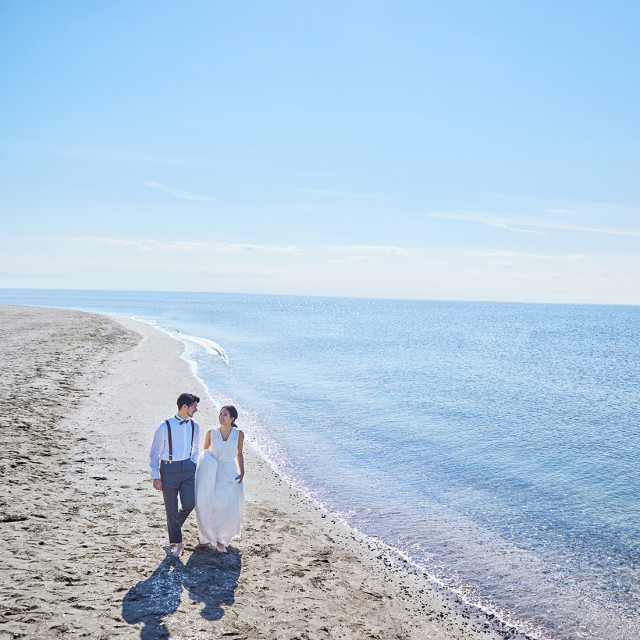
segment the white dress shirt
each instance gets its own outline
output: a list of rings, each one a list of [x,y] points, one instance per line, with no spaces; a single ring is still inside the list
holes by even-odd
[[[177,415],[169,419],[172,439],[172,461],[180,461],[190,458],[196,464],[199,453],[199,425],[194,420],[193,439],[193,445],[191,441],[192,428],[189,417],[184,421]],[[169,446],[166,422],[162,422],[155,431],[150,452],[150,466],[152,479],[160,478],[159,466],[161,460],[169,461]]]

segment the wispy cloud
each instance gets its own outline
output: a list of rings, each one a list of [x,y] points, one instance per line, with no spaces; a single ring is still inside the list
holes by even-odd
[[[102,237],[90,236],[92,237],[75,238],[76,241],[85,242],[92,244],[99,244],[124,247],[130,247],[135,248],[140,251],[152,251],[156,250],[169,251],[193,251],[202,249],[206,247],[206,243],[182,241],[177,241],[166,243],[153,240],[138,241],[121,239],[109,237]]]
[[[345,264],[357,266],[362,267],[367,266],[371,266],[376,264],[376,260],[370,256],[351,256],[341,259],[334,259],[327,261],[330,263],[341,264]]]
[[[302,188],[298,188],[295,190],[299,192],[334,197],[366,198],[368,199],[380,197],[376,194],[353,192],[346,192],[326,190],[316,189]]]
[[[280,253],[297,255],[303,252],[298,246],[274,246],[255,244],[209,243],[199,242],[177,241],[167,243],[154,240],[135,241],[108,237],[100,237],[92,236],[88,237],[73,238],[77,242],[134,248],[142,252],[155,251],[184,251],[191,252],[196,251],[221,253],[232,252],[270,251]]]
[[[279,253],[298,255],[302,253],[302,250],[297,246],[273,246],[254,244],[239,244],[222,243],[218,244],[207,245],[212,250],[218,252],[242,252],[265,251],[271,251]]]
[[[331,246],[327,249],[334,250],[361,251],[367,252],[382,253],[400,255],[408,255],[411,251],[405,248],[393,246],[363,245],[348,245],[346,246]]]
[[[512,251],[473,251],[474,254],[481,257],[502,258],[519,258],[541,260],[577,262],[586,260],[586,256],[579,254],[558,255],[556,254],[543,254],[527,253]]]
[[[545,232],[531,229],[523,229],[506,222],[495,219],[492,219],[484,214],[453,214],[431,213],[428,217],[442,218],[469,221],[482,223],[494,227],[522,233],[527,233],[541,235],[545,235]],[[519,220],[516,224],[523,225]]]
[[[185,199],[201,201],[213,201],[216,199],[211,197],[195,194],[184,192],[153,181],[145,181],[143,185],[156,189],[164,191],[175,197]]]
[[[74,241],[92,244],[105,244],[114,246],[129,247],[137,248],[139,250],[145,250],[144,244],[137,241],[132,241],[108,237],[99,237],[92,236],[88,237],[73,238]]]
[[[558,220],[546,218],[532,217],[509,216],[474,212],[463,212],[454,214],[444,213],[436,213],[426,214],[430,217],[450,219],[473,222],[514,231],[533,233],[543,233],[528,229],[523,229],[520,227],[528,227],[599,233],[604,234],[640,237],[640,231],[614,229],[598,227],[590,227],[564,223]]]

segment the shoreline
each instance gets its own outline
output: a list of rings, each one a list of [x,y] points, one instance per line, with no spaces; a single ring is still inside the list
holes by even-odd
[[[258,443],[249,436],[245,440],[245,449],[258,456],[260,460],[266,463],[272,472],[295,491],[300,499],[309,503],[324,514],[323,518],[330,517],[334,525],[338,525],[343,534],[344,544],[366,545],[370,553],[374,551],[377,561],[382,558],[383,564],[373,562],[371,566],[378,571],[386,571],[393,567],[418,578],[417,589],[421,589],[420,582],[425,581],[444,592],[445,598],[455,598],[455,608],[460,606],[465,607],[465,616],[467,607],[491,621],[496,621],[501,633],[510,633],[512,639],[531,640],[543,640],[547,637],[541,632],[534,633],[519,629],[517,624],[505,619],[500,612],[465,599],[464,591],[456,589],[421,567],[403,552],[378,538],[362,532],[350,524],[341,516],[333,512],[297,483],[295,478],[280,472],[277,466],[261,448]],[[186,342],[195,342],[216,355],[228,364],[228,357],[220,345],[210,339],[197,337],[187,334],[173,335],[171,331],[162,327],[154,320],[146,320],[133,316],[125,316],[114,313],[107,315],[117,321],[141,323],[161,332],[174,341],[182,343],[183,351],[180,357],[189,364],[192,373],[209,400],[218,405],[217,401],[213,399],[205,382],[198,374],[198,364],[184,355]],[[398,579],[394,574],[391,579]]]
[[[217,414],[214,403],[182,354],[183,344],[152,324],[124,317],[36,307],[0,307],[3,323],[14,336],[35,323],[30,340],[39,335],[40,352],[49,348],[52,360],[73,362],[73,337],[79,325],[90,327],[77,342],[90,352],[90,365],[76,375],[85,396],[67,412],[49,411],[48,418],[61,433],[70,435],[67,466],[61,458],[38,476],[27,475],[35,484],[20,494],[28,516],[23,521],[4,521],[3,528],[13,527],[14,543],[45,552],[19,558],[10,566],[10,583],[0,593],[19,603],[0,617],[0,638],[37,634],[48,637],[136,637],[207,638],[224,634],[241,638],[353,638],[463,640],[508,638],[522,640],[529,637],[463,601],[457,595],[410,568],[398,553],[349,527],[302,492],[288,484],[252,446],[247,447],[245,488],[247,504],[242,537],[233,541],[227,558],[196,544],[195,518],[190,516],[185,527],[186,552],[180,562],[166,557],[163,501],[151,487],[147,454],[153,430],[174,409],[175,397],[185,389],[203,397],[197,417],[203,436]],[[64,508],[56,527],[38,542],[32,521],[42,505],[51,513]],[[46,556],[56,530],[64,533],[59,556]],[[31,373],[36,388],[40,377],[23,358],[15,376]],[[35,489],[41,480],[59,490],[43,499]],[[47,580],[40,587],[28,567],[35,561]],[[65,392],[53,383],[39,394],[44,398]],[[46,340],[57,332],[61,342]],[[36,411],[40,399],[32,394]]]

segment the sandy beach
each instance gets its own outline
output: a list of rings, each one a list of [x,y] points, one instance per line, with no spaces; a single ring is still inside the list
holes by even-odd
[[[217,409],[185,360],[181,358],[182,344],[150,325],[124,318],[44,308],[0,306],[3,340],[0,346],[2,421],[0,449],[2,480],[0,519],[3,543],[0,624],[0,638],[54,638],[291,639],[351,638],[456,640],[526,638],[496,619],[470,607],[365,536],[355,532],[284,481],[258,453],[247,446],[245,486],[247,506],[242,537],[233,542],[226,556],[198,545],[194,514],[190,516],[185,529],[186,552],[179,561],[167,555],[162,498],[151,486],[147,452],[155,426],[175,412],[175,400],[181,391],[194,392],[202,398],[197,417],[203,434],[216,423]]]

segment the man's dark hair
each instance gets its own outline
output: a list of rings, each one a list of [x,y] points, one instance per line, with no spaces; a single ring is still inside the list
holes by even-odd
[[[200,402],[200,398],[193,394],[187,393],[182,393],[177,400],[177,404],[179,411],[183,405],[191,406],[194,403]]]

